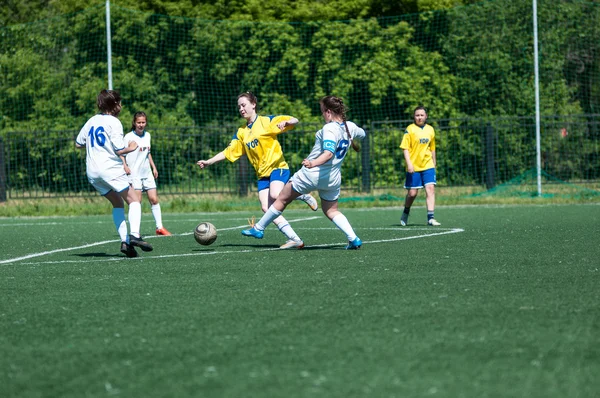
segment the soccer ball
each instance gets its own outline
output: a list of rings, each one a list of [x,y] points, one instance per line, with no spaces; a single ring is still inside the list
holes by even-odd
[[[216,241],[217,237],[217,231],[214,225],[208,222],[202,222],[195,228],[194,233],[195,240],[202,245],[210,245]]]

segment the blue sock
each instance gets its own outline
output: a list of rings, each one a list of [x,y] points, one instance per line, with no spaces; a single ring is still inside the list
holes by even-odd
[[[429,211],[428,209],[427,214],[427,219],[428,221],[434,218],[434,211]]]

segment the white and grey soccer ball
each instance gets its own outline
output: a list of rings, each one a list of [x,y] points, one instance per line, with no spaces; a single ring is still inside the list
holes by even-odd
[[[204,245],[210,245],[216,241],[217,237],[217,231],[215,227],[212,223],[207,222],[203,222],[198,224],[194,231],[194,235],[195,239],[199,244]]]

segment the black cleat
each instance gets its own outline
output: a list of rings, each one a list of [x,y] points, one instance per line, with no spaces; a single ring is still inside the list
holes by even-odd
[[[129,236],[130,241],[130,245],[133,246],[139,247],[142,251],[149,252],[153,250],[153,248],[150,244],[145,241],[140,237],[138,238],[132,235]]]
[[[134,247],[130,245],[125,242],[122,242],[121,245],[120,251],[130,258],[133,258],[138,256],[138,254]]]

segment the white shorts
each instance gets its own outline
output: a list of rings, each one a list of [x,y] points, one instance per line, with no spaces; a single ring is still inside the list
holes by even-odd
[[[322,200],[331,201],[335,201],[340,197],[341,179],[342,178],[328,175],[323,176],[316,170],[312,172],[304,167],[303,167],[293,175],[291,179],[293,189],[302,194],[307,194],[316,190]]]
[[[130,175],[129,179],[130,183],[135,190],[140,190],[143,192],[153,189],[157,188],[155,180],[153,176],[151,175],[148,176],[144,178],[132,177]]]
[[[129,188],[129,180],[127,175],[123,173],[123,175],[107,181],[103,178],[99,177],[92,178],[88,176],[88,180],[93,187],[103,196],[107,195],[110,191],[114,191],[118,193],[125,191]]]

